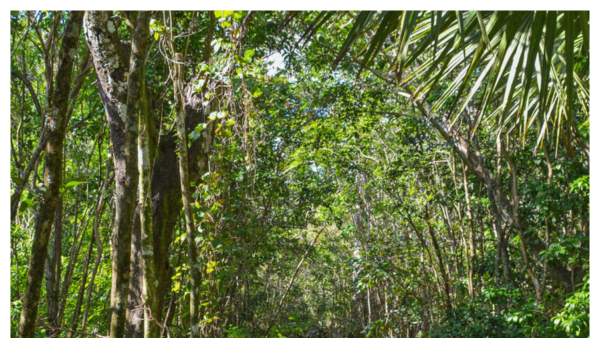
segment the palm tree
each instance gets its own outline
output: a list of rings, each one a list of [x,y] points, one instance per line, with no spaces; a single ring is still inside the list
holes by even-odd
[[[546,11],[446,12],[436,11],[426,12],[391,11],[387,12],[361,12],[356,15],[352,27],[336,59],[336,63],[349,54],[362,55],[362,68],[369,68],[381,77],[395,82],[410,92],[411,99],[431,102],[431,111],[449,117],[452,126],[468,107],[474,110],[472,135],[484,119],[493,119],[498,136],[510,133],[524,141],[526,133],[533,127],[538,133],[536,148],[541,145],[546,136],[552,136],[557,143],[561,140],[568,153],[573,156],[572,138],[576,134],[576,113],[588,123],[589,107],[589,12],[566,12]],[[373,69],[369,66],[378,55],[387,58],[386,67],[383,71]],[[357,42],[367,32],[372,36],[364,48],[359,48]],[[440,88],[441,79],[452,79],[449,85]]]
[[[490,202],[498,244],[498,253],[507,262],[506,238],[509,223],[517,231],[526,271],[535,287],[537,300],[541,301],[544,289],[530,263],[544,248],[543,241],[536,232],[525,233],[530,226],[520,214],[517,169],[509,153],[508,143],[519,141],[524,145],[529,129],[537,131],[536,151],[541,145],[548,161],[548,152],[544,140],[555,140],[557,152],[561,143],[570,159],[576,157],[575,147],[585,150],[589,149],[587,138],[578,132],[577,124],[589,126],[589,12],[400,12],[361,12],[356,15],[353,25],[336,59],[336,63],[346,56],[361,65],[359,72],[366,68],[384,80],[397,85],[402,94],[408,97],[421,116],[429,121],[452,147],[465,166],[484,184]],[[491,128],[496,137],[498,159],[506,161],[510,173],[511,187],[508,192],[509,198],[499,188],[501,182],[486,162],[476,140],[476,132],[483,120],[489,120],[485,125]],[[568,289],[570,272],[565,266],[548,266],[551,276]],[[456,122],[466,120],[468,129],[463,132]],[[585,164],[590,153],[586,151],[582,157]],[[461,118],[465,111],[470,112],[465,120]]]

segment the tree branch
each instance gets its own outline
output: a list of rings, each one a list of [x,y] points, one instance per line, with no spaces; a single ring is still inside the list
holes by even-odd
[[[31,96],[39,116],[43,119],[43,110],[40,103],[37,95],[31,83],[25,74],[21,73],[18,69],[14,69],[12,70],[11,71],[11,76],[16,78],[22,81],[25,85],[30,93]]]

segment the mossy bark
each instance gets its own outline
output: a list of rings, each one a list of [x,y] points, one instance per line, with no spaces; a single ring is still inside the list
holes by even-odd
[[[138,105],[139,97],[134,97],[135,93],[129,93],[128,89],[133,82],[130,78],[128,61],[123,55],[123,50],[118,33],[118,24],[112,20],[112,12],[94,11],[87,11],[84,20],[87,43],[93,59],[97,76],[100,95],[105,108],[113,146],[115,181],[115,203],[116,207],[113,234],[113,251],[110,334],[110,338],[122,338],[125,333],[126,312],[129,286],[131,242],[131,232],[136,202],[136,196],[138,181],[137,154],[138,112],[133,106],[134,102]]]
[[[29,265],[26,290],[23,299],[23,307],[20,318],[19,337],[24,338],[33,338],[35,333],[37,312],[46,259],[47,259],[49,239],[59,197],[62,178],[63,145],[68,123],[68,109],[70,88],[74,60],[79,40],[83,16],[83,12],[73,11],[69,15],[60,51],[59,65],[55,80],[55,91],[51,102],[52,112],[50,118],[48,130],[49,136],[46,147],[44,182],[45,191],[41,199],[36,213],[35,226],[35,231]]]
[[[132,51],[130,61],[130,67],[128,95],[132,100],[131,105],[133,109],[139,109],[138,158],[139,180],[139,191],[141,238],[141,261],[143,270],[142,297],[144,305],[144,338],[157,338],[159,334],[159,329],[157,316],[159,312],[157,294],[158,283],[155,268],[155,261],[154,256],[151,187],[152,160],[150,154],[150,133],[148,111],[145,92],[145,73],[144,68],[150,13],[141,11],[137,17],[132,43]]]

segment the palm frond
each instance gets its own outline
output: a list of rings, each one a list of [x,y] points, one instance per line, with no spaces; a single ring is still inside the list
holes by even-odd
[[[373,30],[373,36],[364,55],[362,67],[366,66],[382,53],[388,53],[392,45],[397,52],[387,66],[402,78],[395,79],[404,84],[409,83],[415,87],[414,96],[431,100],[431,92],[437,92],[432,108],[449,113],[454,123],[468,107],[475,107],[474,129],[493,115],[497,134],[514,133],[523,140],[532,128],[538,133],[538,147],[546,133],[551,133],[557,139],[574,134],[575,116],[589,116],[589,12],[524,11],[470,12],[434,12],[360,12],[337,57],[337,63],[366,31]],[[443,79],[451,80],[445,89],[438,87]]]

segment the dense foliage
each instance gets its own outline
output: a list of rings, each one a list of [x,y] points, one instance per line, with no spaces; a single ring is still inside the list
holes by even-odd
[[[85,12],[13,11],[11,23],[11,337],[43,337],[105,336],[118,337],[589,337],[589,12],[280,12],[227,11],[205,12]]]

